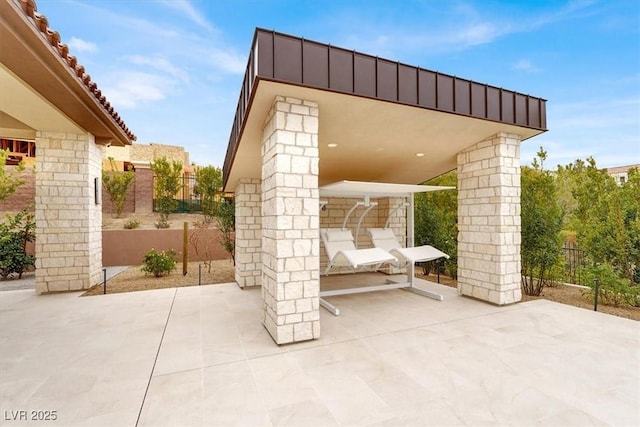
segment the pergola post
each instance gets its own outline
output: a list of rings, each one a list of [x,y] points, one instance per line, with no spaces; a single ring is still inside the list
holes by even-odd
[[[320,333],[319,310],[319,201],[318,178],[318,106],[316,102],[277,96],[266,118],[263,132],[262,157],[262,289],[264,304],[264,325],[278,345],[318,338]]]
[[[38,294],[86,289],[100,282],[102,263],[102,206],[99,199],[100,189],[95,187],[101,185],[102,157],[100,147],[95,144],[93,135],[50,132],[36,132],[36,143],[38,154],[36,161],[36,200],[35,204],[36,232],[36,290]]]
[[[500,305],[515,303],[521,300],[521,275],[520,252],[521,237],[520,206],[520,136],[500,133],[459,153],[457,157],[458,191],[458,287],[459,293]]]
[[[235,280],[239,287],[259,286],[261,282],[262,266],[262,238],[261,187],[259,179],[241,179],[235,190],[235,258],[236,262],[235,269]]]

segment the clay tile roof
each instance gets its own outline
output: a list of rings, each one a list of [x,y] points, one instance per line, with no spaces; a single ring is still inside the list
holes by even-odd
[[[135,141],[137,138],[129,129],[102,93],[95,82],[91,81],[90,75],[85,72],[84,66],[78,64],[75,56],[69,54],[69,49],[67,45],[61,42],[61,38],[59,33],[48,26],[48,19],[43,15],[37,12],[37,8],[35,0],[19,0],[23,11],[32,21],[35,27],[41,32],[43,36],[58,53],[73,71],[78,78],[80,83],[86,86],[90,93],[92,93],[97,100],[102,106],[107,114],[115,121],[131,141]]]

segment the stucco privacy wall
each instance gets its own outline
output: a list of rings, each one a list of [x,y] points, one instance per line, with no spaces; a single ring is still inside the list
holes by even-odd
[[[521,300],[520,249],[521,240],[520,203],[520,136],[500,133],[459,153],[457,157],[458,192],[458,291],[462,294],[501,305],[517,302]]]
[[[94,137],[90,134],[71,134],[47,132],[37,132],[36,141],[38,152],[36,163],[36,188],[35,192],[36,204],[36,292],[40,294],[44,293],[85,289],[100,281],[102,262],[101,246],[102,206],[95,203],[95,179],[101,176],[102,159],[101,150],[94,142]]]
[[[241,179],[235,190],[235,257],[236,261],[235,274],[235,281],[241,288],[261,285],[262,265],[262,205],[261,201],[262,195],[260,179]]]
[[[309,340],[320,337],[319,307],[319,230],[318,149],[318,106],[316,102],[276,96],[265,122],[262,146],[262,291],[264,303],[264,324],[277,344],[282,344]]]

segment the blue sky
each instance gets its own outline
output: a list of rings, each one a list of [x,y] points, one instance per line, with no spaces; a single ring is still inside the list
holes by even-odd
[[[601,167],[640,163],[640,4],[637,0],[567,1],[502,1],[480,0],[459,1],[401,0],[389,1],[199,0],[37,0],[38,11],[47,16],[51,27],[61,33],[62,38],[138,138],[138,143],[159,143],[184,146],[194,163],[222,166],[254,27],[270,29],[482,82],[547,99],[548,132],[523,143],[522,164],[529,164],[541,144],[549,153],[548,168],[592,155]]]

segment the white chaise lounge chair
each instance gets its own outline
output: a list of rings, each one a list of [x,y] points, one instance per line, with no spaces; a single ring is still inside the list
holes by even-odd
[[[378,247],[363,249],[356,249],[354,238],[350,231],[339,229],[320,229],[320,235],[329,259],[325,273],[327,274],[332,267],[349,267],[354,272],[359,268],[365,266],[375,266],[375,271],[384,263],[399,263],[398,258],[382,247]],[[409,291],[441,301],[443,300],[443,296],[427,290],[416,288],[414,284],[414,276],[410,274],[406,282],[399,283],[389,279],[382,285],[359,286],[350,288],[320,291],[320,305],[335,315],[339,315],[339,309],[324,298],[327,297],[366,292],[400,289]],[[415,255],[404,251],[404,255],[397,251],[398,255],[408,259]],[[401,248],[394,236],[395,244],[389,247],[395,250],[408,248]],[[427,251],[423,248],[421,254],[415,254],[419,258],[425,258]],[[448,257],[448,255],[434,249],[439,254],[434,259],[443,256]],[[429,256],[433,257],[437,253],[431,252]],[[384,246],[386,242],[378,242]]]
[[[369,233],[374,246],[384,250],[399,258],[400,260],[411,263],[422,262],[434,260],[441,258],[450,258],[449,255],[431,246],[427,245],[406,248],[402,247],[392,230],[388,228],[369,228]]]
[[[348,267],[355,271],[360,267],[372,265],[379,265],[390,262],[398,262],[397,258],[384,249],[375,247],[374,248],[358,249],[356,248],[353,235],[350,230],[334,229],[320,229],[320,236],[326,251],[328,258],[328,263],[324,274],[328,274],[331,269],[335,267]]]

